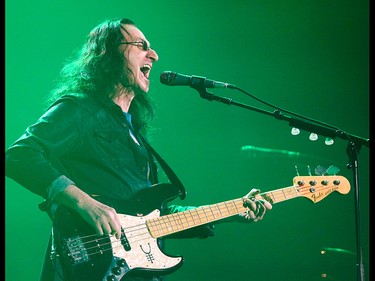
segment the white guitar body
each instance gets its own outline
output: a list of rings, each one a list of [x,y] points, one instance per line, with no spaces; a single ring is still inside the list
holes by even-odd
[[[133,216],[121,214],[119,216],[128,243],[125,247],[120,239],[116,239],[114,235],[110,237],[112,246],[113,259],[112,264],[103,280],[107,280],[107,276],[113,276],[117,278],[112,280],[120,280],[129,270],[138,269],[145,271],[150,270],[154,272],[157,271],[167,271],[176,267],[182,262],[182,257],[173,257],[165,255],[160,249],[156,238],[152,237],[146,225],[146,221],[160,216],[160,210],[155,210],[146,216]],[[123,266],[119,266],[121,260],[125,260],[127,262]],[[113,273],[115,267],[117,271],[117,275]]]

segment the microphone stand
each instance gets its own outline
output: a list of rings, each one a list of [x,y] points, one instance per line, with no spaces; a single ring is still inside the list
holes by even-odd
[[[217,96],[209,92],[200,84],[193,84],[191,87],[195,89],[199,92],[201,97],[210,101],[214,100],[225,104],[238,106],[247,109],[259,112],[267,115],[274,116],[276,119],[289,121],[290,126],[294,127],[332,138],[338,137],[349,141],[347,147],[346,152],[349,157],[349,162],[348,167],[352,170],[355,195],[355,208],[356,230],[357,274],[357,281],[364,281],[364,270],[361,244],[360,237],[360,204],[359,197],[360,199],[359,183],[358,160],[358,154],[362,145],[369,147],[369,139],[366,139],[346,133],[340,130],[325,127],[302,120],[286,116],[279,110],[275,110],[273,113],[244,104],[235,101],[229,98]],[[238,87],[232,87],[236,89]]]

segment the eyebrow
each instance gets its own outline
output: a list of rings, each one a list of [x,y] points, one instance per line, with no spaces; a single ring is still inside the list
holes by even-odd
[[[149,49],[152,49],[150,42],[149,42],[145,39],[143,39],[139,37],[135,37],[133,40],[132,38],[133,42],[139,41],[137,40],[142,41],[139,43],[144,42],[145,42]],[[121,23],[120,28],[123,30],[130,36],[132,37],[130,33],[124,28],[122,24]],[[125,37],[123,38],[126,40],[128,40]],[[129,40],[128,42],[130,42]]]
[[[139,41],[147,43],[148,46],[150,46],[150,43],[145,39],[138,37],[137,37],[132,40],[137,41]]]

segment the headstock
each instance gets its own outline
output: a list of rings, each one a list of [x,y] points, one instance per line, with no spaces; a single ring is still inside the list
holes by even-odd
[[[350,183],[345,177],[336,175],[328,176],[323,175],[321,176],[296,176],[293,180],[294,187],[297,189],[299,195],[310,199],[315,203],[320,201],[333,192],[337,191],[342,194],[347,194],[350,190]]]

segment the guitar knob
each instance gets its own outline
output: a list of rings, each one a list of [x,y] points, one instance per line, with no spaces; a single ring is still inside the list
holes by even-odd
[[[320,183],[325,186],[328,185],[328,181],[326,180],[324,180]]]
[[[340,183],[340,181],[339,180],[335,180],[333,181],[334,185],[339,185]]]
[[[126,263],[124,259],[121,259],[117,261],[117,265],[121,267],[123,267],[127,264]]]
[[[121,273],[121,268],[117,267],[113,267],[115,268],[112,268],[112,272],[116,275],[122,274]]]
[[[313,180],[308,183],[312,186],[316,185],[316,181],[314,180]]]
[[[107,276],[106,280],[107,278],[107,281],[116,281],[116,277],[113,275],[109,275],[111,276]]]

